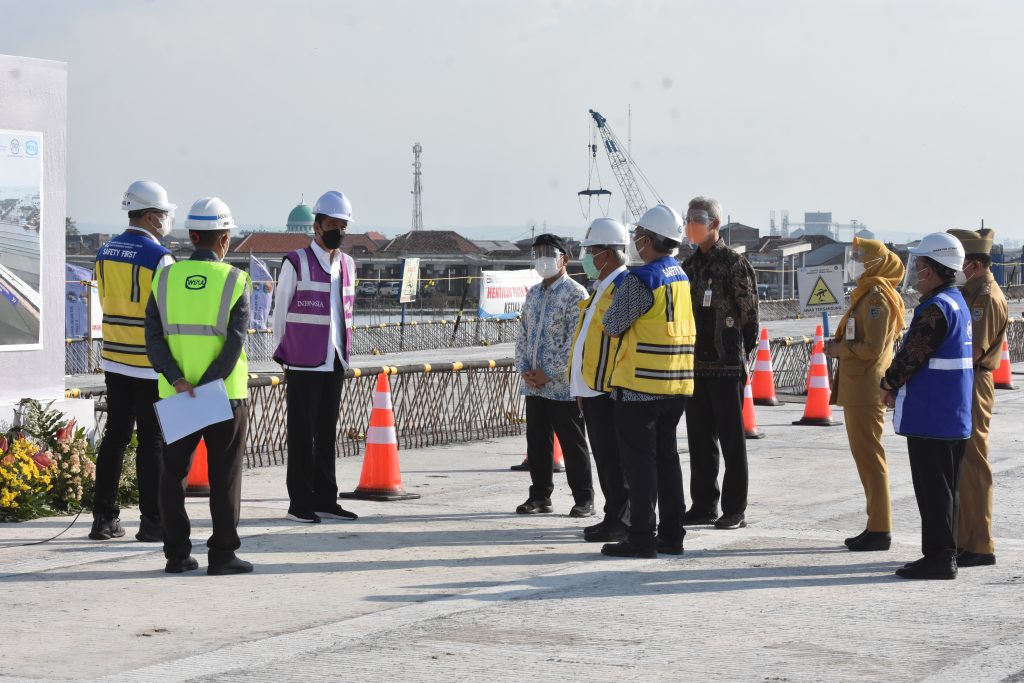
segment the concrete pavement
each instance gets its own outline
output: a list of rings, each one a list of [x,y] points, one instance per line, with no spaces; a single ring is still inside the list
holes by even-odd
[[[522,518],[512,512],[526,497],[529,475],[507,471],[523,457],[525,439],[515,438],[401,452],[405,486],[423,498],[395,503],[343,502],[362,519],[311,526],[285,521],[284,468],[257,469],[244,473],[241,556],[256,563],[255,574],[231,577],[206,577],[203,542],[210,522],[204,499],[189,502],[200,572],[166,576],[159,545],[134,542],[138,511],[122,511],[128,536],[112,543],[87,541],[88,520],[80,519],[64,536],[41,545],[17,546],[50,537],[68,525],[70,517],[0,525],[0,681],[31,680],[183,681],[590,680],[792,680],[1024,680],[1024,466],[1018,425],[1024,418],[1024,392],[999,391],[992,429],[998,565],[962,570],[956,582],[908,582],[892,576],[898,566],[919,556],[919,522],[903,440],[886,427],[894,503],[894,545],[887,553],[846,552],[841,539],[864,528],[864,499],[842,428],[794,427],[803,403],[758,409],[758,422],[767,439],[749,442],[751,487],[748,528],[731,532],[695,527],[686,537],[686,555],[648,560],[604,559],[598,545],[581,542],[580,528],[594,521],[568,518],[571,499],[563,475],[556,475],[555,514]],[[359,458],[338,461],[338,481],[348,490],[359,480]]]

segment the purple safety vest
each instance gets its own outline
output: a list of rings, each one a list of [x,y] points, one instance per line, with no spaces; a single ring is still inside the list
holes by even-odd
[[[330,298],[331,274],[324,270],[311,247],[289,253],[285,258],[292,264],[296,274],[296,289],[288,309],[284,334],[273,358],[277,362],[296,367],[318,367],[324,364],[330,342],[331,304]],[[351,331],[355,294],[352,282],[353,261],[348,255],[341,253],[342,284],[341,288],[345,329],[343,357],[348,364],[351,345]]]

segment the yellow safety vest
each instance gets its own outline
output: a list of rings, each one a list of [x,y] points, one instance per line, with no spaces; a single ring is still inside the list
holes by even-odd
[[[570,348],[574,348],[581,331],[587,309],[592,303],[595,310],[583,342],[582,369],[582,377],[587,386],[593,390],[608,393],[612,391],[610,380],[616,340],[604,334],[604,329],[601,322],[611,303],[616,285],[627,273],[623,272],[618,278],[607,286],[600,299],[594,301],[593,296],[577,304],[581,311],[574,335],[573,343]],[[573,358],[571,353],[569,372],[571,376]]]
[[[614,366],[609,385],[655,395],[674,395],[691,396],[693,392],[693,349],[696,333],[690,297],[690,285],[684,274],[681,279],[666,282],[662,277],[660,284],[651,289],[655,304],[620,337],[616,347]],[[667,270],[679,268],[673,259]],[[657,262],[648,266],[663,265]]]
[[[164,334],[174,358],[187,381],[195,385],[219,354],[225,343],[231,309],[240,297],[245,295],[250,286],[248,274],[225,263],[210,261],[189,260],[176,263],[157,272],[152,289],[161,317]],[[232,399],[248,399],[248,366],[245,348],[229,376],[225,381],[228,397]],[[161,373],[158,380],[160,398],[176,394],[175,390]]]

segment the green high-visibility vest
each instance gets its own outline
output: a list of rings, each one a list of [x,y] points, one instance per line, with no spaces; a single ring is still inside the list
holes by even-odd
[[[249,275],[227,264],[213,261],[186,260],[172,264],[158,271],[152,283],[152,292],[160,312],[164,334],[174,358],[187,381],[196,386],[210,365],[217,357],[225,344],[231,308],[249,288]],[[225,382],[229,399],[248,399],[248,364],[244,347],[239,359]],[[161,373],[158,379],[160,398],[173,395],[177,392]]]

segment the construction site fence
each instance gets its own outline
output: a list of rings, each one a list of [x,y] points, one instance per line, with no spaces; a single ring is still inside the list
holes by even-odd
[[[515,341],[519,327],[519,320],[468,318],[460,321],[457,329],[454,320],[423,321],[400,323],[385,323],[355,326],[351,331],[352,354],[359,356],[452,348],[480,347]],[[65,375],[101,373],[100,358],[102,339],[70,339],[66,341]],[[272,362],[275,348],[271,330],[250,330],[245,347],[249,362]]]
[[[477,441],[523,434],[525,421],[525,404],[520,392],[520,377],[511,358],[492,360],[356,368],[348,370],[343,384],[337,428],[337,454],[343,458],[363,454],[378,373],[388,374],[392,396],[397,437],[401,448],[421,448],[463,441]],[[245,458],[248,468],[285,463],[287,448],[287,420],[286,377],[281,374],[250,375],[249,426]],[[775,385],[779,392],[798,394],[805,391],[813,339],[808,337],[782,337],[770,340]],[[1012,319],[1008,325],[1007,337],[1012,363],[1024,362],[1024,319]],[[90,392],[70,390],[68,396],[96,396],[98,434],[102,432],[106,407],[101,388]]]

